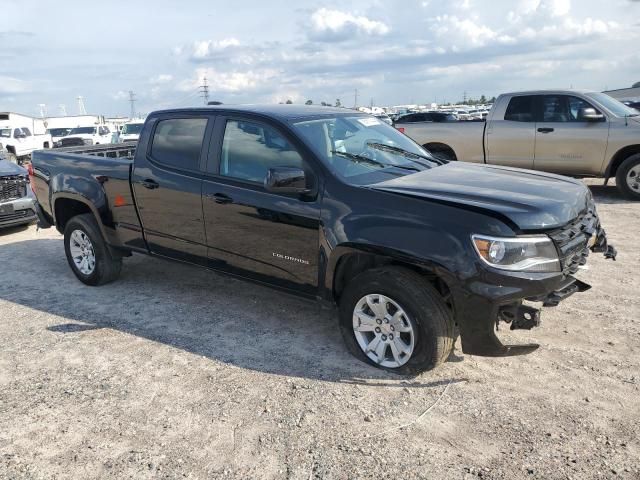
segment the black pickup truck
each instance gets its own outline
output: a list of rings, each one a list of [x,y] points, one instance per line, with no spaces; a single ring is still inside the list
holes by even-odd
[[[36,196],[40,227],[55,226],[64,236],[65,251],[71,269],[82,282],[93,286],[115,280],[125,256],[142,253],[183,261],[283,289],[338,306],[339,322],[346,344],[357,357],[379,367],[410,375],[432,368],[447,359],[459,334],[464,353],[488,356],[507,356],[532,352],[538,345],[503,345],[495,333],[500,321],[515,329],[529,329],[539,324],[539,310],[522,303],[524,299],[553,307],[573,293],[585,291],[590,287],[573,276],[591,251],[615,257],[599,221],[590,191],[579,181],[551,174],[501,167],[440,161],[404,135],[374,117],[344,109],[279,105],[273,106],[220,106],[155,112],[148,117],[137,145],[83,147],[34,152],[30,174]]]

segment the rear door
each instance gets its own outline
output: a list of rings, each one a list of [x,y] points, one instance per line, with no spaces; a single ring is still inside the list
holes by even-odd
[[[152,253],[176,259],[205,265],[207,258],[201,196],[203,171],[207,153],[208,116],[204,115],[177,114],[173,116],[163,116],[149,121],[147,131],[138,145],[132,179],[133,189],[148,247]]]
[[[522,95],[504,99],[508,102],[505,109],[498,107],[496,111],[497,116],[493,117],[486,126],[485,148],[486,162],[492,164],[532,169],[534,164],[536,132],[535,113],[535,95]],[[503,115],[499,115],[501,111],[505,111]]]
[[[304,168],[307,173],[309,187],[318,192],[317,178],[310,163],[305,160],[296,139],[268,122],[240,116],[218,118],[208,178],[203,183],[203,203],[209,259],[211,267],[260,281],[309,294],[315,293],[318,281],[320,199],[317,193],[301,196],[273,194],[265,190],[263,183],[269,168],[285,166]]]
[[[580,110],[586,108],[594,108],[598,114],[602,112],[580,97],[569,95],[553,95],[540,96],[540,120],[537,124],[534,169],[561,174],[576,175],[600,174],[608,142],[609,124],[605,116],[602,121],[588,121],[580,118]]]

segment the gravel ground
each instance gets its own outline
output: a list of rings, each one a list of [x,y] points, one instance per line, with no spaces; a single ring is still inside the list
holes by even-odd
[[[16,229],[0,232],[0,478],[32,479],[47,478],[207,478],[346,479],[356,478],[493,479],[536,478],[543,479],[640,478],[640,282],[639,263],[640,203],[623,202],[614,189],[592,184],[609,238],[619,249],[616,263],[594,255],[580,277],[595,288],[543,313],[542,328],[512,335],[517,342],[535,341],[543,345],[534,355],[493,360],[464,355],[458,350],[443,367],[410,380],[382,372],[355,361],[344,349],[333,313],[308,302],[207,271],[138,255],[126,260],[120,281],[96,289],[79,284],[66,264],[61,237],[54,230]]]

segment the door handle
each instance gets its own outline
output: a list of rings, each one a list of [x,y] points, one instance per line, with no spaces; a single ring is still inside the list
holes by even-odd
[[[537,131],[541,133],[550,133],[554,132],[554,128],[550,128],[547,127],[543,128],[538,128]]]
[[[223,193],[217,193],[213,194],[206,194],[205,196],[206,198],[214,200],[216,203],[221,204],[225,204],[232,203],[233,199],[227,195]]]
[[[144,187],[148,189],[155,189],[159,188],[159,184],[154,180],[150,179],[146,179],[140,182],[140,184]]]

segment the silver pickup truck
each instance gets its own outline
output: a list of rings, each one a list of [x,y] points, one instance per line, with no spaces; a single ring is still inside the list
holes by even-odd
[[[485,122],[463,122],[441,123],[428,122],[412,123],[396,122],[396,127],[435,155],[445,159],[509,166],[543,171],[578,177],[603,177],[606,184],[610,178],[615,178],[618,189],[628,198],[640,200],[640,113],[603,93],[574,90],[546,90],[503,94],[496,101]]]

